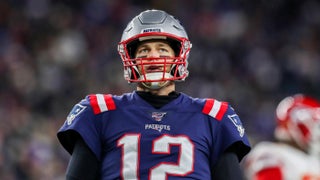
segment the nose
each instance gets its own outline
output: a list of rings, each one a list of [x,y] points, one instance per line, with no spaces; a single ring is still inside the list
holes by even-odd
[[[149,58],[156,57],[156,58],[160,57],[160,56],[159,52],[155,49],[151,49],[148,54],[148,56]]]

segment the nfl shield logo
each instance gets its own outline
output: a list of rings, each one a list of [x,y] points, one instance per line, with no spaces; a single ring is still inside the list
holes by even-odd
[[[161,121],[162,119],[166,114],[166,112],[152,112],[152,118],[156,121]]]
[[[236,127],[239,133],[240,137],[243,137],[245,130],[241,123],[241,122],[237,114],[233,114],[235,115],[228,115],[228,117]]]

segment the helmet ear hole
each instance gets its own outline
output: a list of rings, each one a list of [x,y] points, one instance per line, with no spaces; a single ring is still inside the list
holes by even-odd
[[[297,124],[299,131],[300,131],[302,136],[303,142],[308,142],[308,141],[310,137],[310,132],[308,128],[309,127],[305,127],[307,126],[301,123],[300,123],[298,124]]]

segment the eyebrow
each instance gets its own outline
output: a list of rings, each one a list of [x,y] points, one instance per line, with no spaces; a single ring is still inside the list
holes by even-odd
[[[170,45],[166,43],[162,42],[156,42],[156,46],[157,46],[161,47],[166,46],[170,47]],[[144,47],[148,47],[149,46],[147,41],[146,43],[144,43],[138,46],[138,48]]]

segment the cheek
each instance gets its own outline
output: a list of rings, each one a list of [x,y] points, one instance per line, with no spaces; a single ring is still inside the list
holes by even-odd
[[[167,66],[166,64],[166,72],[169,72],[171,70],[172,64],[168,64]]]
[[[170,67],[174,65],[175,60],[171,58],[166,60],[167,63],[166,67]]]
[[[142,65],[138,65],[137,67],[140,72],[141,72],[142,69],[144,69]]]

